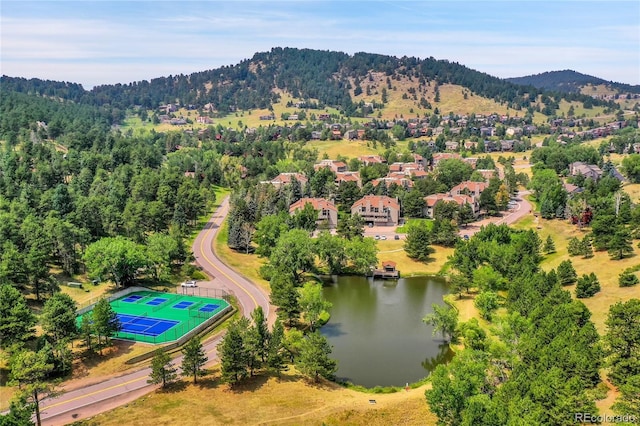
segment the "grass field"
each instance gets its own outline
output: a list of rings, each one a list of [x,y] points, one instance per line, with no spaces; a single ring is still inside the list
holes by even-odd
[[[262,376],[253,377],[234,389],[218,382],[219,370],[216,366],[211,371],[211,375],[198,385],[181,383],[165,391],[158,391],[122,407],[78,423],[85,426],[134,424],[142,426],[183,425],[329,425],[427,425],[436,423],[436,418],[429,410],[423,394],[428,385],[391,394],[367,394],[344,388],[333,383],[309,384],[298,376],[294,370],[284,372],[281,378]]]
[[[432,246],[436,251],[430,256],[430,260],[425,263],[420,262],[412,259],[407,256],[403,248],[404,244],[404,240],[381,240],[376,242],[379,249],[378,258],[380,262],[389,260],[397,263],[396,267],[400,272],[402,277],[425,275],[435,275],[440,274],[445,263],[448,257],[453,254],[454,248],[449,248],[436,246]]]
[[[333,159],[337,158],[340,155],[349,158],[356,158],[363,155],[380,154],[386,149],[379,143],[376,150],[370,142],[362,141],[330,140],[325,141],[311,141],[304,145],[308,148],[318,150],[318,158],[322,158],[325,153],[327,154],[328,158]]]

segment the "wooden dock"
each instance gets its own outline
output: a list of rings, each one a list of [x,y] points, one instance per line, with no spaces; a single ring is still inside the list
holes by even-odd
[[[374,278],[391,279],[398,279],[400,276],[400,272],[396,270],[390,271],[382,269],[375,269],[372,271],[372,275]]]

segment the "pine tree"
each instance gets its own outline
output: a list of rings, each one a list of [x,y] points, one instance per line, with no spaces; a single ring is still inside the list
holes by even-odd
[[[331,347],[326,338],[317,331],[306,336],[301,345],[300,352],[296,365],[301,374],[317,382],[321,376],[329,379],[332,378],[337,368],[337,362],[329,357],[332,351]]]
[[[560,284],[564,286],[569,285],[575,284],[577,280],[577,274],[570,260],[565,260],[560,263],[557,269],[557,274]]]
[[[200,338],[196,336],[188,341],[182,351],[183,359],[181,367],[183,376],[192,376],[194,383],[197,383],[197,377],[204,374],[204,366],[208,360],[208,358],[205,353]]]
[[[555,253],[556,249],[555,244],[550,234],[546,239],[543,251],[547,254]]]
[[[579,255],[583,253],[583,250],[581,242],[577,237],[573,237],[569,240],[567,249],[570,256],[575,256]]]
[[[174,382],[177,378],[177,370],[174,366],[168,353],[159,349],[152,359],[150,377],[147,381],[147,383],[154,384],[162,384],[162,388],[165,388],[167,384]]]
[[[222,341],[218,346],[218,350],[221,361],[221,377],[222,381],[228,383],[232,386],[241,380],[247,375],[246,363],[248,355],[243,340],[241,331],[238,326],[237,321],[233,321],[230,325]]]
[[[611,238],[609,242],[608,252],[611,259],[615,260],[619,260],[634,252],[633,251],[631,234],[625,227],[621,226],[616,230],[614,234]]]
[[[268,341],[267,362],[268,367],[279,375],[286,365],[283,353],[284,328],[282,323],[280,320],[276,320]]]
[[[583,256],[583,258],[589,258],[593,257],[593,249],[590,237],[586,236],[582,239],[581,243],[581,253]]]
[[[578,278],[576,288],[575,290],[577,298],[588,298],[594,295],[600,291],[600,284],[597,278],[593,272],[588,275],[583,275],[582,277]]]

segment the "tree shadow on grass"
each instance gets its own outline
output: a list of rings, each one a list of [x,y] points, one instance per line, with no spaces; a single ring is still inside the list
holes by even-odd
[[[167,384],[163,389],[162,387],[157,391],[158,393],[169,394],[178,393],[183,391],[187,388],[190,383],[190,382],[183,380],[178,380],[178,381]]]

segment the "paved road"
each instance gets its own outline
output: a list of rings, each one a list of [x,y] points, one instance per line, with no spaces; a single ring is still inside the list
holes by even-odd
[[[106,379],[99,383],[67,391],[56,399],[46,399],[41,402],[41,415],[44,425],[62,425],[106,411],[134,400],[158,387],[146,383],[151,369],[145,368],[118,377]],[[275,316],[275,309],[269,305],[268,297],[263,290],[222,263],[213,252],[212,245],[220,225],[228,213],[229,202],[227,197],[205,226],[194,242],[193,249],[197,262],[212,279],[198,284],[203,288],[223,289],[234,294],[244,315],[248,316],[258,306],[262,306],[266,316],[272,321]],[[215,364],[218,360],[216,347],[222,338],[222,333],[203,343],[209,359],[209,364]],[[180,356],[173,361],[178,365],[182,362]]]

